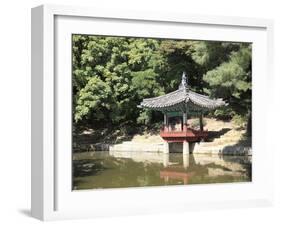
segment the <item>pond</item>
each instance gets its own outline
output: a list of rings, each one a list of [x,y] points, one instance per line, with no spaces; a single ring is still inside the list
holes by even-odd
[[[114,152],[103,151],[99,152],[82,152],[73,154],[73,190],[88,189],[113,188],[157,186],[180,185],[219,183],[242,182],[250,182],[252,179],[252,171],[251,167],[252,163],[251,156],[227,156],[196,154],[184,155],[181,153],[172,153],[168,154],[143,152]]]

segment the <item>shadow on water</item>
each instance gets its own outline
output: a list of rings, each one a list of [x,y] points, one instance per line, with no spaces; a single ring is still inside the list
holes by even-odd
[[[102,162],[103,162],[102,159],[85,159],[81,160],[73,160],[73,176],[76,177],[94,176],[95,175],[106,170],[107,169],[109,169],[103,165]]]
[[[226,162],[237,163],[241,165],[245,170],[246,175],[249,179],[249,181],[252,181],[252,156],[236,156],[226,155],[222,155],[222,159]]]

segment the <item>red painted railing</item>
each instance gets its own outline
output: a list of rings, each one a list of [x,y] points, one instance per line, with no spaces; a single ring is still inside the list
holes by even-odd
[[[187,128],[183,128],[185,129],[180,131],[172,130],[173,131],[167,129],[167,128],[165,129],[161,129],[160,134],[160,135],[164,140],[172,142],[180,142],[185,140],[188,141],[198,141],[207,137],[208,133],[207,131],[193,130],[195,129]]]

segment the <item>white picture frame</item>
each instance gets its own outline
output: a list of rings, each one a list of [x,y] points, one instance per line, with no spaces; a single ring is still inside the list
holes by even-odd
[[[123,215],[182,211],[199,209],[260,206],[271,205],[273,201],[273,179],[266,174],[272,171],[273,155],[273,150],[267,149],[268,137],[266,122],[271,102],[265,100],[264,92],[270,93],[273,80],[272,68],[273,56],[273,24],[271,20],[247,18],[189,15],[181,14],[106,10],[66,6],[44,5],[32,9],[32,187],[32,193],[31,210],[32,216],[42,220],[49,220]],[[220,184],[188,186],[159,187],[147,188],[112,189],[103,190],[73,192],[70,185],[71,169],[71,129],[70,110],[71,68],[71,45],[69,45],[69,34],[78,32],[88,34],[122,35],[126,36],[153,37],[237,41],[249,41],[253,43],[253,182],[244,184]],[[61,134],[62,129],[66,132]]]

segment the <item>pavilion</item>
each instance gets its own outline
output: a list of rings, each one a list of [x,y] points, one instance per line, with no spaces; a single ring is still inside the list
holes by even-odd
[[[141,108],[151,109],[157,111],[161,111],[164,116],[164,124],[163,128],[160,132],[160,136],[166,141],[165,146],[164,153],[169,153],[169,143],[176,142],[183,142],[183,154],[189,154],[193,148],[195,143],[205,139],[208,134],[203,128],[203,115],[206,111],[215,109],[219,107],[225,106],[228,104],[221,99],[212,99],[207,96],[194,92],[189,89],[188,83],[185,72],[184,72],[182,76],[182,81],[177,90],[167,94],[160,96],[152,98],[143,99],[140,105]],[[187,120],[188,116],[198,116],[199,118],[200,129],[196,130],[189,127]]]

